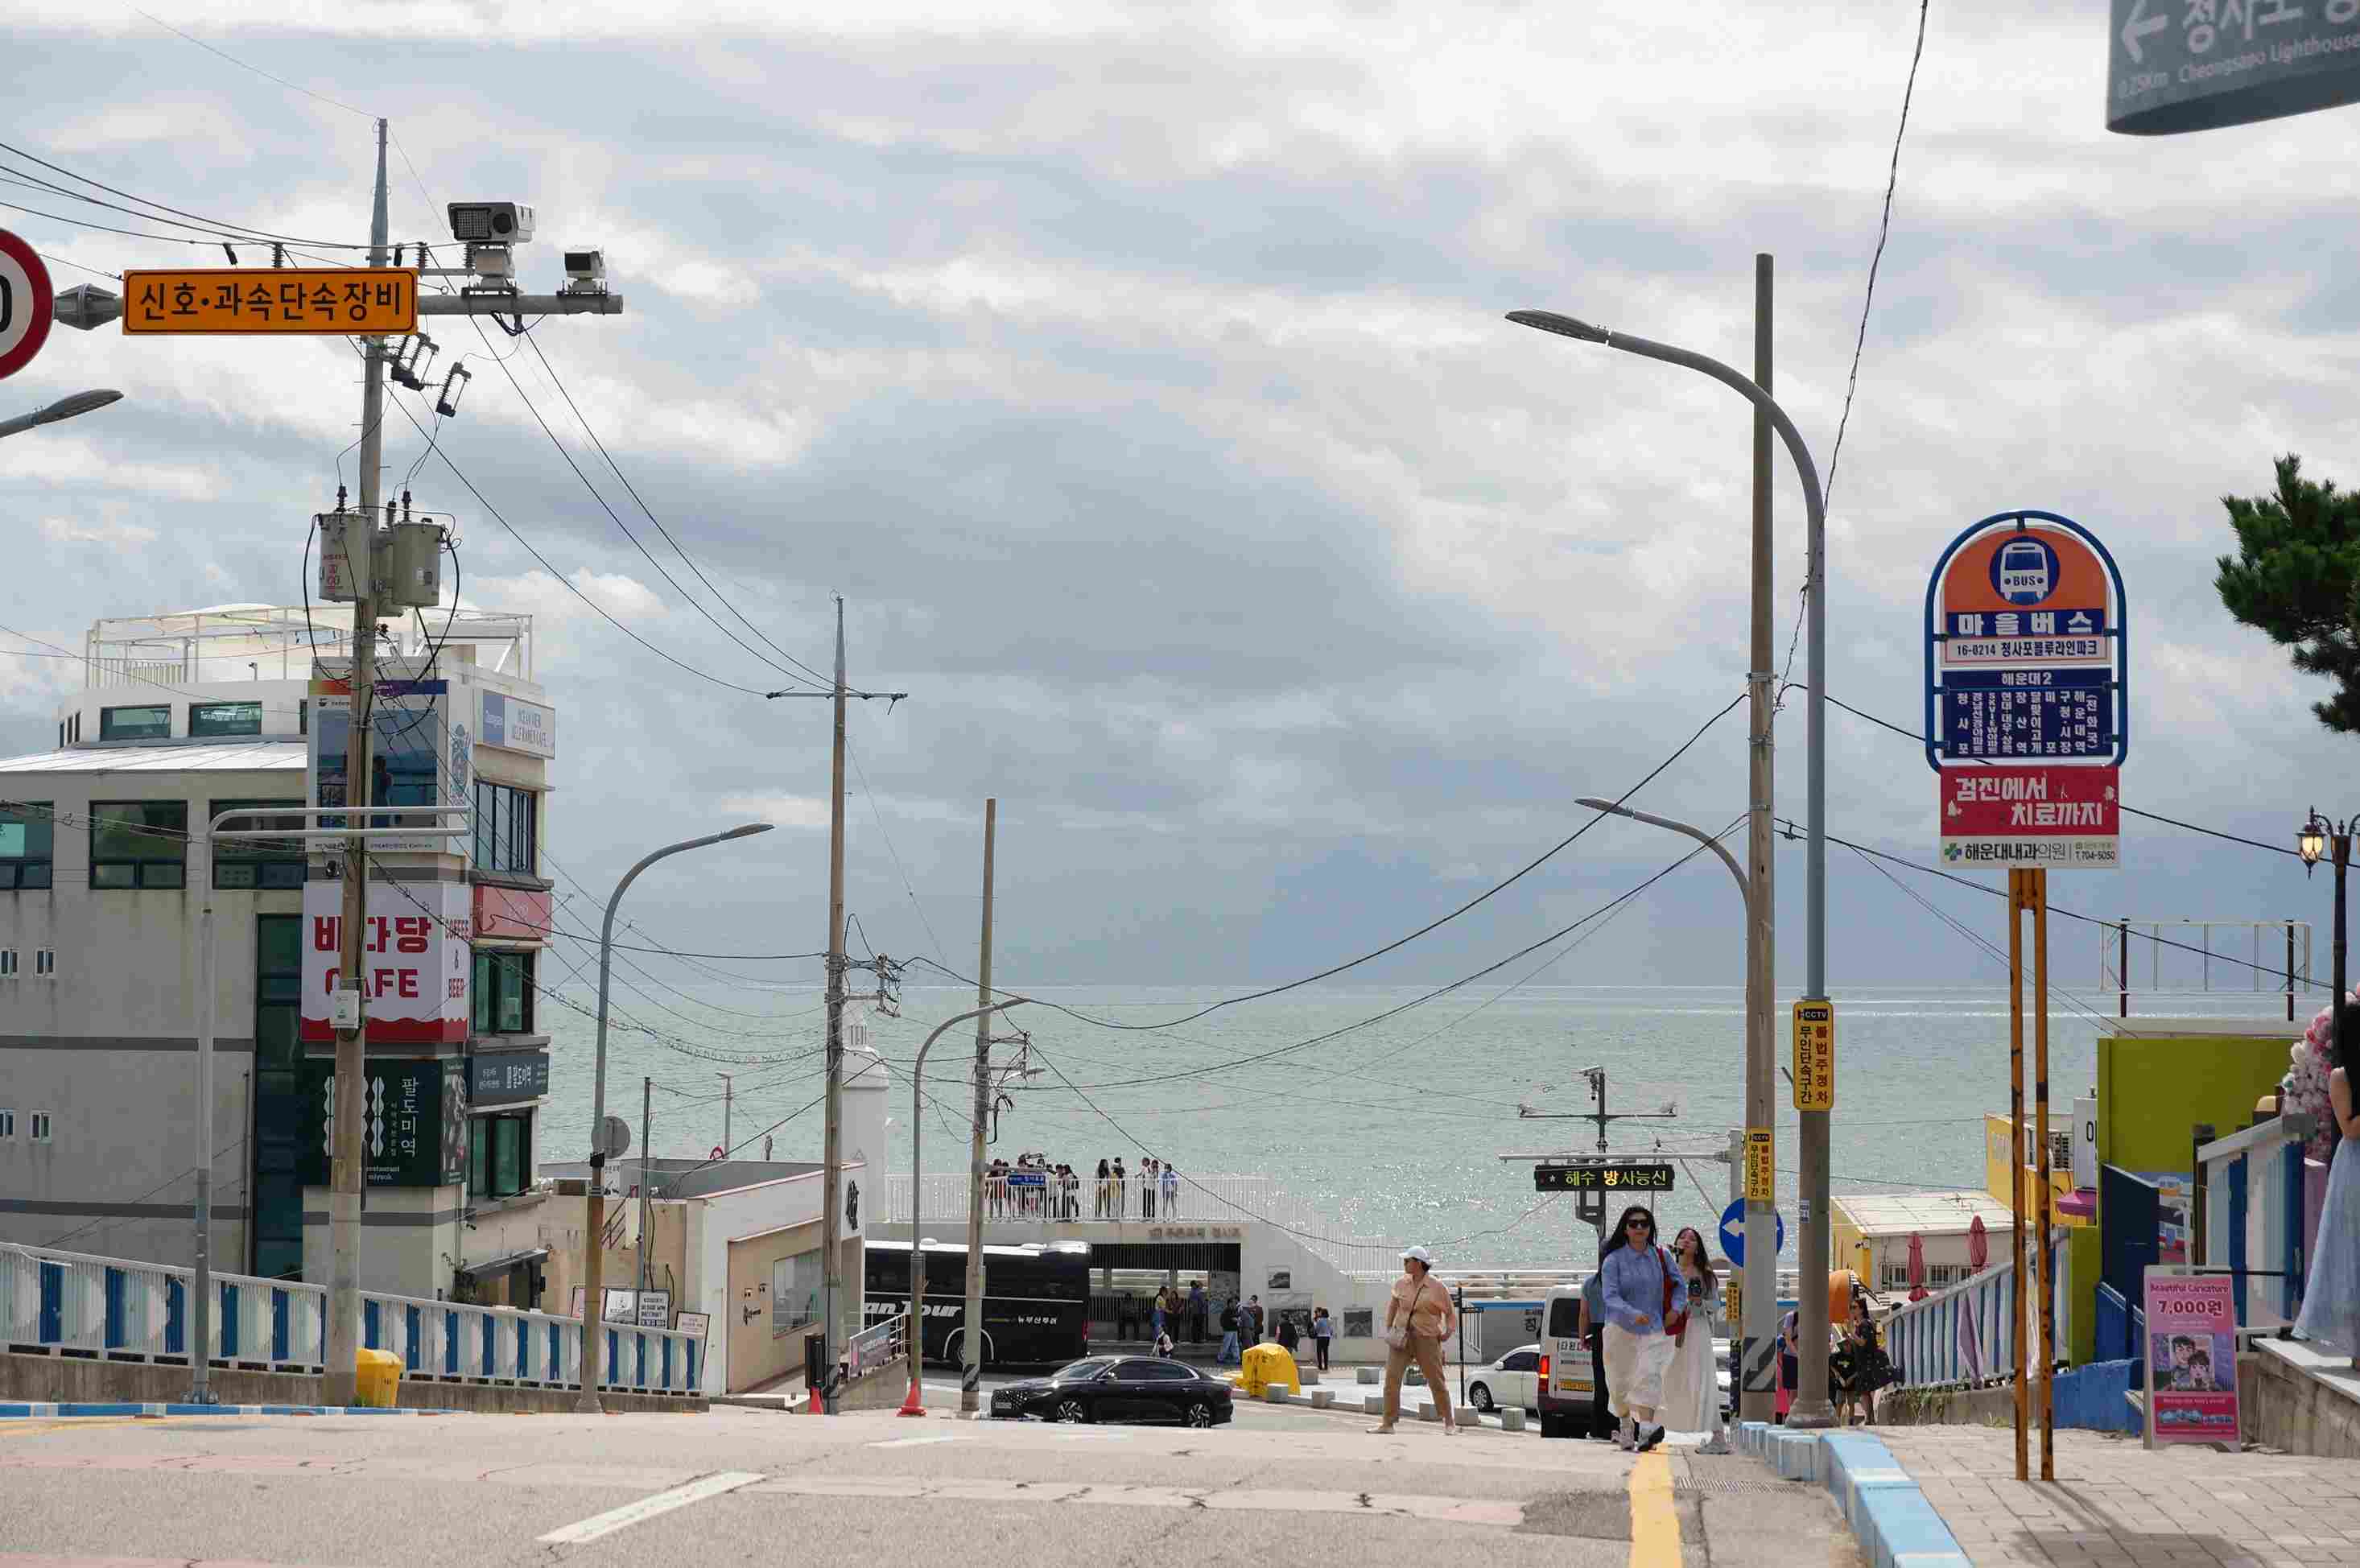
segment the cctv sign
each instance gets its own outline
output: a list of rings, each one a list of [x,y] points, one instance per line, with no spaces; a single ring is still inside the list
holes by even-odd
[[[360,976],[369,1042],[376,1044],[462,1044],[467,1039],[470,1017],[471,933],[470,889],[462,883],[404,883],[372,881],[368,888],[368,914],[362,938]],[[301,1038],[323,1043],[333,1038],[330,1010],[341,964],[344,883],[339,881],[312,881],[304,885]]]

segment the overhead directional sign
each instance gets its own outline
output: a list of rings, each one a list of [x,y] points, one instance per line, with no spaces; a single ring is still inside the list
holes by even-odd
[[[417,271],[409,269],[251,268],[131,271],[124,274],[123,330],[128,334],[405,334],[417,331]]]
[[[1675,1188],[1674,1170],[1669,1163],[1646,1162],[1570,1165],[1543,1165],[1534,1168],[1535,1191],[1636,1190],[1641,1191],[1670,1191]]]
[[[26,242],[13,234],[0,229],[0,379],[13,374],[29,363],[45,344],[51,324],[53,302],[51,284],[43,262]]]
[[[2201,130],[2274,118],[2360,101],[2360,0],[2114,0],[2110,9],[2107,127],[2125,134],[2153,135]]]

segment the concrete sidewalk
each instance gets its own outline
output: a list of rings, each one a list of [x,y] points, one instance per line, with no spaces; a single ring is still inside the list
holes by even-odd
[[[2147,1451],[2138,1441],[2073,1430],[2056,1432],[2055,1484],[2016,1482],[2013,1437],[2009,1428],[1879,1427],[1874,1432],[1909,1473],[1972,1563],[2073,1564],[2075,1568],[2160,1568],[2168,1564],[2220,1564],[2226,1568],[2311,1568],[2323,1563],[2360,1563],[2360,1465],[2349,1460],[2305,1458],[2259,1453],[2223,1453],[2192,1444]],[[2038,1433],[2032,1437],[2032,1468],[2038,1467]]]

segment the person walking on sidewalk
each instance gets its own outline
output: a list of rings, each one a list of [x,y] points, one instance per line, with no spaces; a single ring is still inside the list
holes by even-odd
[[[1265,1321],[1264,1312],[1257,1294],[1250,1296],[1241,1312],[1240,1326],[1245,1345],[1255,1345],[1262,1342]]]
[[[2335,1064],[2329,1078],[2329,1096],[2337,1133],[2316,1245],[2295,1331],[2302,1339],[2322,1344],[2351,1357],[2353,1369],[2360,1371],[2360,1105],[2355,1105],[2355,1068],[2360,1065],[2360,1006],[2347,1001],[2338,1007],[2332,1029]]]
[[[1240,1332],[1241,1315],[1238,1301],[1233,1298],[1224,1300],[1219,1316],[1219,1324],[1224,1336],[1217,1355],[1217,1365],[1241,1365]]]
[[[1199,1280],[1191,1282],[1187,1302],[1187,1318],[1193,1344],[1202,1345],[1207,1336],[1207,1299],[1204,1283]]]
[[[1685,1279],[1657,1242],[1655,1219],[1645,1207],[1634,1204],[1625,1211],[1615,1231],[1618,1238],[1601,1260],[1607,1321],[1603,1343],[1611,1412],[1623,1421],[1622,1440],[1625,1449],[1644,1453],[1661,1442],[1666,1429],[1657,1419],[1663,1401],[1665,1377],[1677,1347],[1674,1335],[1686,1323],[1688,1299]]]
[[[1731,1451],[1723,1431],[1723,1410],[1713,1345],[1712,1317],[1720,1288],[1699,1232],[1686,1227],[1676,1236],[1672,1251],[1687,1288],[1688,1322],[1675,1337],[1677,1347],[1665,1380],[1663,1420],[1671,1430],[1708,1433],[1700,1453],[1721,1455]]]
[[[1310,1329],[1315,1349],[1317,1368],[1323,1372],[1329,1370],[1331,1345],[1334,1333],[1334,1322],[1324,1305],[1315,1308]]]
[[[1368,1430],[1378,1435],[1392,1433],[1398,1418],[1402,1385],[1410,1365],[1415,1364],[1426,1377],[1429,1398],[1437,1404],[1444,1432],[1454,1433],[1458,1430],[1442,1355],[1442,1344],[1455,1326],[1457,1315],[1448,1289],[1430,1277],[1432,1255],[1424,1246],[1413,1246],[1403,1253],[1404,1273],[1392,1288],[1383,1332],[1388,1349],[1381,1425]]]

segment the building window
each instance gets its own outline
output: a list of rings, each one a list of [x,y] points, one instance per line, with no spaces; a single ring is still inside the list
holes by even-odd
[[[299,836],[286,839],[214,839],[213,847],[213,887],[223,890],[260,890],[300,889],[307,880],[303,841]],[[270,828],[300,835],[305,826],[302,800],[211,800],[206,806],[208,822],[230,810],[268,811],[286,815],[268,817],[247,817],[225,825],[224,832]]]
[[[101,713],[101,740],[169,740],[171,736],[171,707],[168,704],[102,708]]]
[[[773,1338],[781,1337],[821,1320],[820,1295],[822,1285],[821,1252],[816,1249],[774,1260],[771,1266],[771,1308]]]
[[[473,1029],[476,1035],[533,1032],[535,953],[518,951],[479,950],[474,954],[472,1008]]]
[[[36,949],[36,977],[55,977],[55,949]]]
[[[0,978],[12,978],[17,974],[18,953],[15,948],[0,948]]]
[[[472,1200],[492,1200],[516,1196],[530,1186],[530,1117],[520,1114],[477,1116],[469,1121],[469,1193]]]
[[[309,730],[308,727],[309,707],[308,698],[298,698],[299,735],[308,735]]]
[[[190,710],[190,737],[194,738],[257,735],[262,734],[263,705],[258,701],[233,701],[192,704]]]
[[[0,1141],[13,1141],[16,1135],[16,1117],[13,1109],[0,1108]]]
[[[537,872],[537,795],[531,791],[477,780],[475,788],[475,863],[477,870],[530,875]]]
[[[93,889],[180,889],[185,885],[188,806],[185,801],[92,802],[90,886]]]
[[[30,1137],[32,1142],[44,1143],[51,1141],[51,1114],[45,1112],[33,1112],[30,1116]]]
[[[40,890],[51,887],[53,853],[53,828],[51,803],[40,802],[0,802],[0,890]]]

